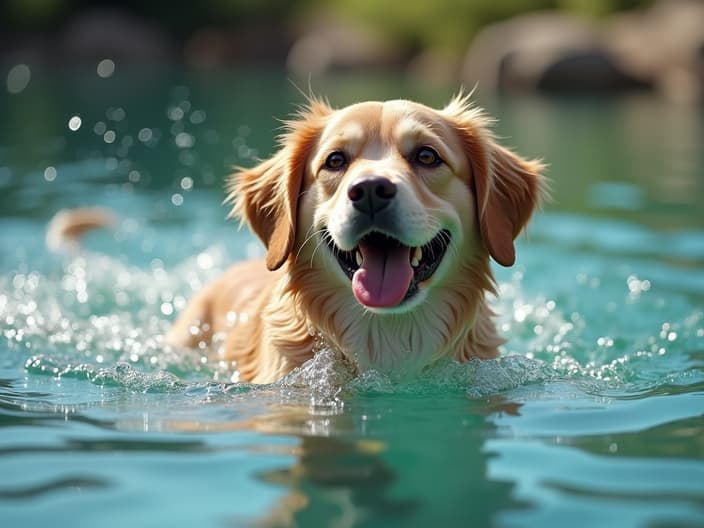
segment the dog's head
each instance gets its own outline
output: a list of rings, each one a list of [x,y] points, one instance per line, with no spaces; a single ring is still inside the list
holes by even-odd
[[[483,260],[489,255],[501,265],[510,266],[515,261],[514,241],[537,206],[542,188],[541,163],[522,159],[494,141],[482,112],[470,106],[467,96],[459,96],[441,111],[408,101],[366,102],[335,110],[317,99],[288,124],[276,155],[253,168],[240,171],[230,183],[230,197],[235,204],[234,213],[246,221],[267,247],[266,265],[274,271],[286,262],[321,269],[336,285],[351,292],[359,303],[375,313],[406,312],[421,304],[428,292],[466,264]]]

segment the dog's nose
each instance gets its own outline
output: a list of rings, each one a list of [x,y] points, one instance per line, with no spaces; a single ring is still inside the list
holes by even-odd
[[[359,211],[371,216],[387,207],[391,203],[397,192],[397,187],[393,182],[384,177],[372,177],[355,180],[347,189],[347,194],[353,205]]]

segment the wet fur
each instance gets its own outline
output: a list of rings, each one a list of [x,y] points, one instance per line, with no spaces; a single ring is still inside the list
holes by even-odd
[[[229,182],[228,191],[234,214],[257,234],[267,248],[265,261],[238,264],[197,295],[176,322],[166,339],[173,345],[191,347],[210,340],[216,332],[222,336],[225,358],[236,361],[242,379],[260,384],[274,381],[312,357],[318,341],[338,350],[362,370],[373,367],[401,376],[410,375],[443,356],[465,361],[474,357],[495,358],[502,341],[496,331],[484,296],[495,289],[489,263],[490,257],[505,267],[514,264],[514,241],[537,207],[544,188],[541,163],[524,160],[495,142],[483,113],[470,105],[468,97],[460,95],[441,111],[410,102],[365,103],[337,110],[315,99],[287,124],[276,155],[252,168],[239,170]],[[422,301],[408,310],[379,314],[360,305],[351,293],[350,281],[343,276],[320,238],[320,223],[338,221],[345,207],[344,189],[352,175],[328,182],[317,173],[325,141],[352,127],[360,129],[364,148],[388,152],[377,160],[361,159],[348,170],[386,170],[395,177],[409,201],[424,208],[418,225],[429,230],[443,218],[454,226],[453,239],[439,271],[424,284]],[[433,185],[431,179],[418,178],[403,157],[393,154],[402,147],[395,144],[394,129],[406,121],[424,133],[438,135],[452,151],[442,184]]]

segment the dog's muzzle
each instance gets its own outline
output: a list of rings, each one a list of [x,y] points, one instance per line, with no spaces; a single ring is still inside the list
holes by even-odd
[[[426,243],[418,246],[407,245],[396,235],[403,230],[398,224],[396,209],[393,205],[397,195],[397,186],[388,178],[376,176],[355,179],[347,189],[347,196],[354,209],[351,232],[356,233],[357,243],[349,252],[337,246],[329,232],[325,229],[322,236],[344,273],[351,281],[352,292],[361,304],[370,308],[392,308],[400,305],[417,294],[421,283],[429,279],[437,270],[451,241],[451,233],[445,229],[438,231],[434,237]]]
[[[419,285],[433,276],[440,265],[451,241],[451,233],[443,228],[428,243],[415,247],[407,246],[397,239],[379,231],[372,231],[363,236],[351,251],[342,250],[335,244],[329,232],[324,231],[323,237],[342,270],[352,283],[352,290],[356,298],[362,305],[372,308],[386,308],[398,306],[415,296],[419,290]]]

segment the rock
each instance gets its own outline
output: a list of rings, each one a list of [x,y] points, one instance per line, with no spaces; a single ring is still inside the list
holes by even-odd
[[[669,99],[680,101],[692,101],[704,98],[704,3],[695,1],[668,1],[662,0],[648,9],[630,12],[615,16],[608,20],[604,28],[604,42],[623,70],[652,84]]]
[[[215,69],[230,66],[234,64],[265,64],[281,66],[293,42],[290,32],[281,22],[275,22],[268,23],[252,23],[244,27],[233,29],[227,29],[211,27],[198,29],[186,41],[184,47],[184,61],[187,66],[199,69]]]
[[[441,87],[456,84],[459,79],[458,71],[459,73],[462,63],[462,56],[451,51],[439,49],[428,49],[420,53],[409,62],[406,68],[406,73],[412,81],[421,84]]]
[[[66,62],[95,62],[107,58],[123,64],[161,64],[171,62],[178,58],[177,48],[168,35],[157,25],[124,9],[105,7],[97,7],[85,11],[81,11],[70,19],[58,39],[58,50]]]
[[[463,81],[471,86],[478,82],[479,88],[499,91],[528,90],[571,92],[608,92],[647,87],[647,83],[621,68],[610,52],[602,43],[598,27],[581,18],[554,12],[545,12],[518,16],[507,21],[488,26],[478,34],[465,58],[461,74]]]
[[[289,52],[286,63],[289,71],[297,76],[304,77],[328,73],[337,70],[348,70],[360,68],[373,69],[397,68],[404,62],[401,51],[387,39],[372,31],[369,27],[340,22],[329,18],[320,18],[294,42]]]

